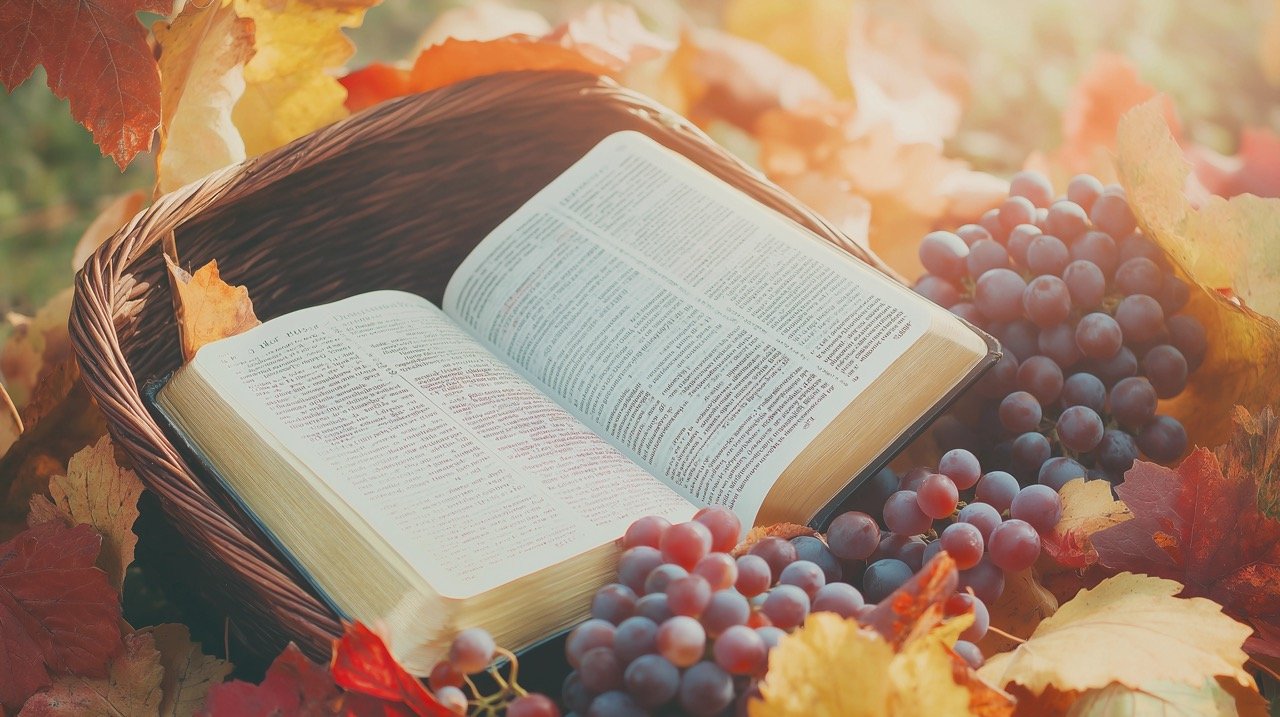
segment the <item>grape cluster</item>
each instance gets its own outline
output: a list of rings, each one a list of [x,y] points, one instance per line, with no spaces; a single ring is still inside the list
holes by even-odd
[[[503,679],[492,666],[496,656],[500,653],[515,663],[517,658],[509,652],[499,649],[493,637],[483,628],[474,627],[460,631],[452,642],[446,658],[436,664],[427,679],[437,702],[456,715],[466,715],[471,708],[487,714],[504,707],[507,717],[560,717],[561,713],[557,704],[544,694],[527,692],[514,681],[515,669],[513,665],[510,681]],[[501,688],[497,692],[487,695],[476,695],[470,700],[463,686],[475,689],[473,684],[468,684],[466,676],[489,671]]]
[[[1065,197],[1055,199],[1049,181],[1034,172],[1021,172],[1012,179],[1009,198],[975,223],[925,235],[918,252],[928,273],[916,283],[916,291],[998,338],[1005,354],[974,389],[983,399],[980,434],[956,418],[941,421],[935,433],[945,447],[977,448],[985,464],[1013,474],[1025,483],[1038,482],[1058,490],[1069,479],[1086,475],[1118,482],[1139,454],[1162,464],[1176,459],[1187,449],[1187,433],[1176,419],[1156,413],[1158,400],[1179,395],[1207,352],[1205,329],[1194,317],[1181,312],[1189,300],[1190,286],[1176,275],[1165,253],[1139,230],[1122,188],[1083,174],[1071,180]]]

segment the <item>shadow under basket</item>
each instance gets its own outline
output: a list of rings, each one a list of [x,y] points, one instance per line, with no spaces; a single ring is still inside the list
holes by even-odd
[[[89,390],[106,416],[111,437],[132,459],[134,468],[199,561],[209,599],[230,616],[235,633],[255,652],[270,657],[292,640],[314,659],[327,660],[341,622],[239,508],[180,454],[149,413],[139,393],[142,385],[179,367],[181,360],[173,308],[161,243],[172,233],[184,268],[194,269],[215,258],[227,283],[247,285],[258,316],[264,321],[295,310],[376,289],[402,289],[439,303],[447,281],[462,260],[488,232],[606,135],[625,129],[641,131],[825,239],[886,271],[881,263],[754,170],[737,160],[682,118],[604,78],[569,72],[514,72],[485,77],[384,103],[269,153],[218,172],[158,200],[102,246],[78,274],[69,331]]]

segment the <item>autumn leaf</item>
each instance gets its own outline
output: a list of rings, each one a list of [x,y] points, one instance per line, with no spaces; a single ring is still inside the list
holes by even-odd
[[[794,537],[805,536],[818,537],[819,533],[810,526],[791,523],[775,523],[777,524],[755,526],[749,530],[747,534],[733,550],[731,555],[738,557],[747,554],[754,545],[764,538],[773,537],[789,540]]]
[[[225,0],[211,0],[204,4],[189,2],[172,22],[158,21],[153,29],[159,49],[159,64],[163,86],[159,146],[156,156],[157,194],[167,193],[220,168],[243,160],[246,156],[245,144],[232,119],[232,110],[245,91],[245,65],[254,54],[254,21],[238,16],[233,5]]]
[[[809,70],[839,98],[851,98],[854,92],[846,65],[854,2],[850,0],[731,0],[723,9],[723,29],[734,35],[760,44],[786,60]]]
[[[1280,236],[1280,199],[1264,199],[1246,194],[1232,198],[1210,197],[1197,210],[1184,194],[1190,168],[1162,116],[1159,105],[1151,101],[1125,115],[1118,132],[1116,163],[1133,212],[1145,232],[1165,250],[1192,284],[1192,295],[1186,311],[1205,326],[1208,352],[1201,366],[1191,376],[1186,390],[1161,409],[1182,421],[1193,443],[1213,446],[1226,441],[1231,429],[1228,418],[1233,405],[1240,404],[1253,410],[1280,402],[1280,382],[1273,380],[1280,364],[1280,251],[1270,237]],[[1227,290],[1241,301],[1226,297],[1221,290]]]
[[[95,445],[79,451],[68,461],[67,474],[52,477],[49,487],[54,502],[50,505],[68,518],[71,524],[88,524],[103,536],[103,545],[96,563],[107,575],[112,585],[122,588],[126,570],[133,560],[137,537],[131,529],[139,514],[137,505],[143,486],[133,471],[120,467],[115,460],[113,443],[104,435]],[[33,512],[40,510],[33,503]],[[47,500],[40,496],[36,500]]]
[[[177,317],[184,361],[190,361],[201,347],[216,340],[239,334],[261,323],[254,313],[247,288],[243,286],[231,286],[222,281],[216,260],[212,260],[193,275],[188,273],[166,257],[171,287],[174,292]]]
[[[53,295],[32,318],[11,314],[6,319],[13,329],[0,351],[0,370],[15,405],[21,410],[26,406],[42,377],[72,354],[67,324],[74,292],[69,287]]]
[[[0,3],[0,81],[10,92],[29,78],[37,65],[45,66],[49,87],[57,97],[70,101],[72,117],[91,131],[95,143],[123,169],[138,153],[148,149],[160,116],[160,83],[156,63],[148,46],[146,32],[136,18],[136,12],[168,13],[172,0],[124,0],[109,3],[78,0],[48,3],[37,0],[5,0]]]
[[[1003,591],[994,603],[987,605],[991,625],[1016,638],[1027,639],[1044,619],[1054,614],[1060,606],[1056,597],[1040,583],[1032,568],[1015,573],[1006,573]],[[995,631],[988,631],[979,644],[985,654],[993,654],[1013,649],[1019,643]]]
[[[197,714],[206,717],[219,717],[223,715],[286,715],[302,717],[314,717],[337,714],[337,704],[340,694],[327,669],[308,660],[295,644],[291,643],[273,660],[260,686],[238,680],[217,684],[210,688],[204,706]]]
[[[112,661],[106,677],[96,678],[74,675],[56,678],[50,689],[33,695],[23,706],[17,717],[99,717],[156,714],[164,697],[161,687],[164,671],[152,635],[138,633],[123,636],[124,651]]]
[[[1256,417],[1237,405],[1232,413],[1236,428],[1229,442],[1215,450],[1224,475],[1229,481],[1240,482],[1256,481],[1258,485],[1257,508],[1265,517],[1280,520],[1280,416],[1270,407],[1265,407]]]
[[[1202,598],[1175,598],[1183,587],[1174,581],[1126,573],[1108,579],[1063,604],[1055,614],[1043,620],[1028,640],[1011,652],[991,656],[978,673],[993,684],[1005,686],[1017,684],[1037,695],[1051,687],[1064,692],[1102,688],[1114,682],[1136,689],[1155,684],[1172,683],[1200,685],[1206,676],[1224,676],[1248,687],[1254,683],[1243,665],[1247,657],[1240,647],[1251,630],[1223,614],[1221,606]]]
[[[440,12],[423,32],[413,53],[414,57],[429,46],[439,44],[447,39],[487,41],[511,35],[543,36],[552,30],[551,25],[540,13],[493,0],[482,0],[457,7],[451,7]]]
[[[4,386],[0,383],[0,456],[3,456],[18,439],[23,431],[23,426],[19,412]]]
[[[347,691],[345,704],[357,714],[369,713],[376,707],[387,714],[414,715],[418,717],[449,717],[452,713],[434,699],[420,680],[407,673],[394,658],[383,639],[363,624],[358,622],[347,626],[342,636],[335,644],[330,667],[335,682]]]
[[[1178,683],[1155,683],[1140,689],[1132,689],[1116,683],[1100,689],[1086,691],[1077,696],[1066,715],[1070,717],[1196,717],[1204,715],[1216,715],[1220,717],[1267,717],[1266,701],[1254,690],[1239,689],[1238,685],[1222,680],[1207,679],[1197,685]]]
[[[1280,521],[1263,515],[1257,506],[1258,482],[1254,472],[1234,458],[1225,472],[1213,452],[1198,447],[1175,470],[1138,460],[1116,491],[1134,513],[1133,519],[1092,536],[1102,564],[1114,570],[1142,572],[1182,582],[1186,595],[1206,597],[1222,605],[1228,612],[1253,623],[1280,626]]]
[[[1043,536],[1042,545],[1046,553],[1061,565],[1073,568],[1084,568],[1096,562],[1098,555],[1091,542],[1091,536],[1100,531],[1119,524],[1132,517],[1132,513],[1123,501],[1113,499],[1111,485],[1108,481],[1078,478],[1068,482],[1059,492],[1062,504],[1062,515],[1050,534]]]
[[[1247,193],[1263,197],[1280,197],[1280,147],[1280,135],[1266,128],[1245,127],[1240,132],[1238,151],[1235,155],[1223,155],[1203,145],[1197,145],[1187,148],[1186,153],[1192,164],[1195,179],[1209,192],[1215,195],[1228,198]]]
[[[51,673],[96,677],[106,676],[108,663],[120,648],[120,606],[115,589],[107,582],[105,573],[93,566],[102,538],[87,525],[70,528],[56,521],[31,528],[0,545],[0,676],[0,705],[15,710],[34,692],[51,684]]]
[[[245,88],[232,112],[232,118],[243,139],[246,153],[251,156],[263,153],[346,116],[346,91],[333,75],[333,70],[342,66],[354,53],[354,47],[341,29],[359,26],[367,9],[377,4],[378,0],[233,0],[236,15],[254,21],[255,53],[244,67]]]
[[[198,711],[205,701],[208,691],[214,686],[222,683],[234,667],[229,662],[204,654],[199,644],[191,641],[188,627],[180,624],[164,624],[141,629],[135,634],[152,636],[165,674],[161,685],[164,696],[159,705],[159,716],[164,717],[190,717]]]
[[[614,72],[633,64],[659,58],[674,49],[674,44],[646,29],[632,6],[613,2],[598,2],[588,6],[567,19],[544,36],[543,40],[576,51],[589,60]]]
[[[958,583],[958,572],[953,559],[944,550],[926,564],[902,585],[882,600],[866,615],[860,619],[863,624],[879,632],[891,645],[899,646],[916,636],[923,630],[930,630],[939,619],[942,603],[955,593]]]

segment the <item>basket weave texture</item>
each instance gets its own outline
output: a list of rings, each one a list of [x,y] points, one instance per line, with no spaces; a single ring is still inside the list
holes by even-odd
[[[640,130],[833,243],[883,269],[884,265],[679,117],[606,79],[569,72],[521,72],[495,75],[384,103],[269,153],[218,172],[158,200],[103,245],[78,274],[69,330],[88,388],[106,416],[111,436],[130,457],[138,474],[197,557],[208,597],[229,615],[236,632],[256,652],[271,656],[292,639],[314,658],[326,660],[341,623],[236,505],[186,463],[151,417],[138,392],[145,383],[178,367],[182,359],[160,244],[172,232],[184,266],[194,268],[216,258],[227,283],[247,285],[257,313],[263,321],[294,310],[375,289],[402,289],[440,303],[448,277],[483,236],[604,136],[623,129]]]

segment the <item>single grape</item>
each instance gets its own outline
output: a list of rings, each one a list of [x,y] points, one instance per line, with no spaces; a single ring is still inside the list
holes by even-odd
[[[891,559],[882,559],[868,565],[863,576],[863,593],[869,603],[878,603],[909,580],[914,573],[911,567],[901,560]]]
[[[1159,302],[1166,317],[1172,316],[1186,306],[1190,299],[1190,289],[1187,283],[1173,274],[1164,274],[1161,292],[1155,297]]]
[[[679,688],[680,676],[679,669],[668,660],[660,655],[654,654],[646,654],[635,659],[625,670],[623,679],[627,691],[640,706],[648,710],[659,707],[674,698]]]
[[[1095,200],[1090,212],[1090,217],[1095,225],[1113,236],[1120,237],[1126,236],[1133,232],[1136,227],[1136,220],[1123,194],[1111,191],[1105,191]]]
[[[990,399],[1001,398],[1016,389],[1016,376],[1018,365],[1017,359],[1010,353],[1006,351],[1002,356],[986,373],[975,386],[975,392],[981,396]]]
[[[618,690],[612,690],[594,697],[585,712],[583,717],[645,717],[648,713],[628,693]]]
[[[1141,343],[1156,338],[1163,328],[1164,317],[1162,308],[1158,302],[1149,296],[1141,294],[1134,294],[1125,297],[1117,306],[1115,312],[1115,321],[1121,326],[1126,343]]]
[[[962,570],[970,568],[977,564],[982,557],[984,550],[984,540],[980,530],[974,525],[963,522],[957,522],[948,526],[943,531],[938,542],[941,546],[954,560],[957,568]]]
[[[971,641],[963,640],[957,640],[952,649],[955,653],[965,660],[969,667],[975,670],[979,669],[984,664],[985,660],[980,648]]]
[[[728,673],[736,675],[747,675],[761,673],[766,665],[767,650],[763,640],[755,630],[744,625],[736,625],[726,630],[713,644],[713,656],[716,664]]]
[[[1021,276],[1010,269],[998,268],[988,271],[978,278],[975,285],[973,302],[982,313],[991,320],[1000,321],[1010,321],[1019,317],[1022,312],[1022,295],[1026,287],[1026,283]]]
[[[701,509],[694,515],[693,519],[707,527],[712,536],[711,550],[716,552],[729,553],[737,545],[742,528],[740,519],[728,508],[721,506],[708,506]]]
[[[761,637],[768,651],[776,647],[782,638],[786,636],[786,631],[771,625],[753,628]]]
[[[1160,269],[1165,270],[1170,268],[1167,258],[1161,248],[1142,233],[1136,231],[1126,235],[1113,235],[1119,238],[1117,242],[1120,262],[1123,263],[1134,258],[1145,258],[1155,263]]]
[[[650,515],[639,518],[629,526],[623,538],[623,548],[630,548],[641,546],[648,546],[654,548],[658,547],[662,535],[671,524],[665,517]]]
[[[812,612],[833,612],[844,617],[854,617],[858,609],[864,605],[865,601],[861,593],[854,587],[848,583],[838,582],[825,585],[819,589],[813,599],[812,606]]]
[[[1034,224],[1028,223],[1016,227],[1008,233],[1008,238],[1005,244],[1011,258],[1017,265],[1026,266],[1027,258],[1027,251],[1034,238],[1042,234],[1041,229]]]
[[[989,505],[1001,514],[1009,508],[1020,487],[1016,478],[1007,472],[1001,471],[991,471],[984,475],[977,485],[976,494],[976,500]]]
[[[904,490],[917,491],[924,481],[933,471],[926,467],[922,466],[917,466],[910,469],[900,477],[899,482],[898,490]]]
[[[979,328],[985,328],[987,323],[985,317],[977,308],[974,304],[968,301],[960,301],[947,308],[954,315],[970,323]]]
[[[1076,325],[1075,338],[1077,346],[1085,356],[1097,359],[1108,359],[1116,355],[1123,343],[1124,336],[1120,325],[1110,316],[1104,313],[1094,312],[1083,316]]]
[[[1012,196],[1024,197],[1036,207],[1047,207],[1053,202],[1053,189],[1049,181],[1043,174],[1029,170],[1024,170],[1016,173],[1011,177],[1009,193]]]
[[[939,519],[949,516],[955,511],[958,501],[958,488],[948,476],[940,474],[932,474],[926,478],[917,494],[917,501],[921,510],[932,518]]]
[[[1125,378],[1134,376],[1137,372],[1138,365],[1136,357],[1128,347],[1122,346],[1113,357],[1103,360],[1095,360],[1089,370],[1108,386],[1113,386],[1119,381]]]
[[[768,617],[772,624],[784,630],[789,630],[798,626],[803,623],[810,610],[810,602],[809,595],[802,589],[794,585],[780,584],[770,589],[761,606],[762,613]]]
[[[1007,198],[999,208],[999,220],[1002,227],[1007,232],[1022,224],[1034,223],[1036,216],[1036,206],[1026,198],[1014,195]]]
[[[679,703],[685,713],[695,717],[713,717],[725,709],[733,702],[734,694],[733,677],[716,664],[711,662],[701,662],[691,667],[682,674],[678,697]]]
[[[593,596],[591,606],[591,614],[593,618],[603,619],[616,625],[620,623],[633,615],[637,598],[636,592],[626,585],[615,583],[601,587]]]
[[[866,513],[855,511],[850,511],[837,516],[832,522],[827,531],[827,541],[832,552],[838,557],[844,560],[864,560],[869,557],[879,543],[880,531],[874,519]]]
[[[561,699],[562,703],[571,710],[584,715],[592,700],[592,696],[582,685],[577,671],[571,671],[562,683]]]
[[[735,587],[739,593],[749,598],[761,594],[767,590],[773,582],[771,567],[763,557],[755,554],[748,554],[737,558],[737,570],[738,576],[735,582]]]
[[[1193,317],[1185,315],[1177,315],[1170,318],[1165,322],[1170,334],[1170,343],[1182,353],[1188,365],[1188,371],[1194,371],[1202,362],[1207,351],[1207,337],[1203,325]]]
[[[913,539],[903,544],[897,554],[897,558],[908,565],[913,573],[920,570],[924,561],[924,554],[927,548],[927,545],[920,536],[913,536]]]
[[[1158,397],[1153,385],[1144,377],[1129,377],[1121,380],[1114,385],[1110,393],[1110,410],[1113,417],[1122,425],[1133,428],[1144,425],[1152,419],[1157,407]]]
[[[1007,234],[1000,222],[997,208],[993,208],[984,213],[980,218],[979,225],[986,230],[991,237],[997,241],[1005,241]]]
[[[1041,234],[1033,239],[1028,246],[1026,256],[1026,264],[1031,271],[1043,275],[1057,275],[1061,273],[1070,260],[1069,251],[1066,245],[1058,238],[1049,234]]]
[[[1039,354],[1050,359],[1060,367],[1064,369],[1072,367],[1082,359],[1083,355],[1077,346],[1075,334],[1077,329],[1068,321],[1045,329],[1039,333],[1038,342]]]
[[[920,509],[916,491],[904,490],[891,495],[884,507],[883,515],[886,526],[893,532],[908,535],[914,535],[923,533],[928,530],[933,520]]]
[[[1062,515],[1062,502],[1057,492],[1045,485],[1034,484],[1022,488],[1012,502],[1010,513],[1013,518],[1024,521],[1040,532],[1045,533],[1051,532],[1057,524]]]
[[[659,625],[645,616],[633,616],[623,621],[617,628],[614,635],[613,649],[624,666],[642,655],[656,653],[656,638]]]
[[[1045,222],[1045,232],[1069,241],[1083,233],[1089,226],[1089,218],[1086,212],[1080,206],[1069,200],[1057,200],[1048,208],[1048,212]]]
[[[1070,294],[1064,281],[1056,276],[1044,275],[1035,278],[1027,284],[1023,297],[1023,308],[1027,317],[1038,326],[1042,328],[1050,327],[1065,321],[1070,314],[1071,308]]]
[[[822,570],[817,564],[803,560],[798,560],[785,567],[780,576],[779,583],[793,585],[802,589],[812,599],[819,589],[826,584],[825,577]]]
[[[674,580],[688,576],[688,571],[681,566],[669,563],[664,563],[653,569],[645,579],[644,590],[646,594],[661,592],[665,593],[670,583]]]
[[[1017,391],[1005,397],[1001,402],[999,408],[999,416],[1001,424],[1010,432],[1020,433],[1035,431],[1038,427],[1042,417],[1042,409],[1040,403],[1035,396],[1026,391]]]
[[[1061,401],[1064,407],[1079,406],[1085,406],[1101,414],[1104,409],[1107,395],[1106,388],[1102,381],[1092,374],[1082,372],[1071,375],[1065,379],[1061,397]]]
[[[965,592],[958,592],[946,600],[944,604],[944,615],[952,617],[964,614],[972,614],[974,618],[973,624],[960,634],[961,639],[973,641],[981,640],[988,631],[990,623],[990,614],[985,604],[972,594]]]
[[[1063,410],[1056,423],[1056,433],[1060,442],[1067,448],[1076,452],[1084,452],[1093,450],[1101,440],[1104,430],[1104,425],[1099,415],[1092,409],[1085,406],[1073,406]]]
[[[967,505],[959,511],[957,517],[959,521],[972,525],[977,528],[985,541],[996,525],[1000,524],[1002,519],[998,510],[987,502],[975,502]]]
[[[1048,357],[1040,356],[1033,356],[1020,364],[1018,372],[1018,387],[1023,391],[1029,393],[1043,405],[1048,405],[1057,400],[1063,387],[1064,379],[1061,368]]]
[[[745,625],[750,616],[751,610],[748,600],[734,589],[724,589],[713,594],[701,617],[701,621],[708,635],[713,639],[732,626],[737,625]]]
[[[618,576],[620,582],[639,594],[645,592],[644,588],[645,580],[652,570],[664,562],[660,551],[654,547],[646,545],[638,545],[626,550],[619,559]]]
[[[580,624],[570,632],[566,640],[566,657],[571,667],[578,668],[583,655],[590,650],[599,647],[613,647],[616,633],[616,626],[606,621],[598,619],[589,619]]]
[[[1005,581],[1004,571],[992,562],[988,554],[974,567],[959,573],[959,587],[964,588],[969,588],[977,598],[985,603],[994,603],[1003,592]]]
[[[938,553],[942,552],[943,547],[940,540],[934,540],[926,544],[921,557],[921,565],[926,564],[932,560]]]
[[[434,698],[447,710],[457,715],[465,715],[468,705],[468,701],[466,695],[460,688],[452,686],[446,686],[434,691]]]
[[[843,577],[843,570],[839,559],[822,540],[812,536],[797,536],[790,541],[796,549],[798,561],[808,561],[817,565],[821,569],[825,582],[833,582],[839,580]]]
[[[708,554],[695,567],[692,574],[701,576],[706,579],[712,590],[720,590],[732,587],[736,581],[738,576],[737,564],[734,558],[727,553],[717,552]]]
[[[1136,294],[1144,294],[1150,296],[1159,296],[1162,290],[1164,273],[1156,263],[1145,257],[1133,257],[1121,263],[1116,272],[1114,278],[1116,289],[1125,295]]]
[[[659,547],[666,562],[678,565],[686,570],[692,569],[712,548],[712,535],[709,529],[700,522],[690,521],[673,525],[662,534]]]
[[[978,241],[983,240],[993,240],[991,233],[981,225],[977,224],[966,224],[956,228],[955,233],[971,247]]]
[[[515,699],[507,706],[506,717],[560,717],[561,714],[558,705],[545,695],[537,693],[528,693]]]
[[[1034,527],[1021,519],[1011,518],[994,529],[987,547],[988,553],[993,563],[1006,571],[1017,572],[1031,567],[1039,556],[1041,544],[1039,536]]]
[[[1091,261],[1081,259],[1077,259],[1067,264],[1062,273],[1062,279],[1067,285],[1073,306],[1083,310],[1091,310],[1100,306],[1105,295],[1106,289],[1106,279],[1099,267]]]
[[[1051,488],[1056,491],[1060,491],[1070,480],[1086,476],[1086,469],[1073,459],[1063,456],[1048,459],[1041,467],[1038,477],[1038,482]]]
[[[970,251],[964,240],[952,232],[944,231],[936,231],[928,234],[921,240],[918,252],[921,263],[930,274],[950,280],[958,280],[965,274],[967,257]]]
[[[1142,360],[1143,372],[1151,384],[1159,398],[1166,399],[1179,395],[1187,385],[1188,364],[1181,352],[1172,345],[1160,344],[1147,351]]]
[[[1074,177],[1068,182],[1066,197],[1086,211],[1090,211],[1094,203],[1104,189],[1101,182],[1091,175],[1081,174]]]
[[[1020,435],[1013,441],[1010,455],[1011,467],[1016,475],[1026,477],[1035,476],[1041,465],[1052,455],[1052,447],[1048,439],[1043,435],[1037,432],[1028,432]]]
[[[612,647],[602,646],[590,649],[582,656],[581,663],[577,669],[583,685],[589,691],[598,694],[622,688],[623,666]]]
[[[950,450],[943,454],[939,461],[938,472],[950,478],[956,487],[961,490],[965,490],[974,486],[981,477],[981,467],[978,460],[974,454],[968,450],[960,448]]]
[[[1097,449],[1097,460],[1101,467],[1111,476],[1118,479],[1130,468],[1138,456],[1138,448],[1133,436],[1124,431],[1115,429],[1107,429]]]
[[[674,615],[670,610],[666,594],[661,592],[643,595],[637,600],[635,612],[636,616],[645,616],[659,625]]]
[[[671,611],[676,615],[683,615],[693,617],[699,617],[711,598],[712,590],[706,579],[698,575],[688,575],[684,577],[672,580],[667,587],[668,605]]]
[[[975,279],[987,271],[996,268],[1007,268],[1009,264],[1009,255],[1005,247],[992,239],[983,239],[973,243],[970,247],[970,251],[966,260],[966,264],[968,275]]]
[[[449,649],[449,661],[455,670],[463,674],[470,674],[482,671],[492,662],[496,648],[495,640],[484,628],[469,628],[457,633]]]
[[[1188,441],[1184,427],[1175,419],[1168,416],[1158,415],[1140,431],[1137,437],[1137,444],[1140,450],[1154,461],[1162,463],[1169,463],[1179,457],[1186,449]]]
[[[991,327],[993,332],[999,340],[1005,351],[1011,354],[1020,361],[1035,355],[1038,349],[1038,338],[1039,328],[1033,323],[1024,319],[1017,320]]]
[[[783,569],[797,558],[795,547],[788,541],[778,537],[770,536],[762,539],[750,548],[749,554],[761,556],[768,564],[771,571],[771,583],[776,582]],[[743,565],[739,565],[740,572]]]
[[[1097,231],[1089,231],[1077,238],[1069,247],[1071,259],[1087,261],[1093,264],[1100,270],[1104,277],[1113,274],[1118,264],[1118,250],[1112,237],[1105,233]]]
[[[692,617],[684,616],[675,616],[659,626],[656,640],[657,652],[677,667],[687,667],[698,662],[703,657],[706,641],[706,634],[702,625]]]

